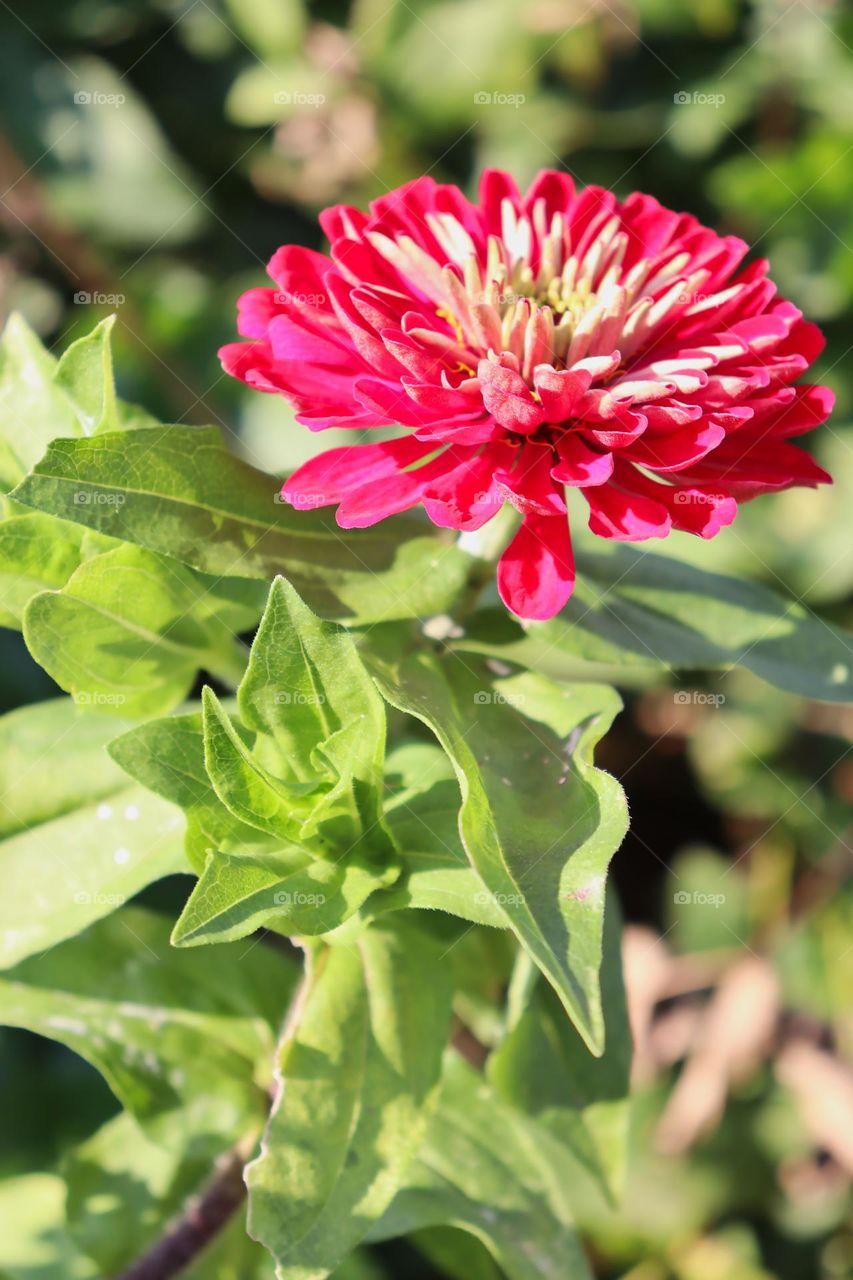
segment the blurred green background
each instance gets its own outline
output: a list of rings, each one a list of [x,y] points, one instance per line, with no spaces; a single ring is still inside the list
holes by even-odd
[[[295,426],[284,402],[247,392],[218,369],[216,347],[233,337],[235,300],[282,242],[322,246],[315,213],[328,202],[361,203],[422,172],[472,188],[483,165],[506,166],[524,184],[540,167],[567,167],[580,182],[646,192],[748,242],[771,259],[774,280],[828,335],[817,374],[838,393],[838,410],[813,446],[837,481],[830,492],[795,491],[752,504],[713,544],[670,538],[665,551],[780,586],[836,622],[853,626],[853,374],[853,12],[826,0],[434,0],[374,0],[308,5],[296,0],[5,0],[0,7],[0,310],[18,309],[56,350],[115,310],[119,391],[169,421],[218,422],[255,464],[282,471],[328,443]],[[628,971],[638,1046],[636,1159],[626,1204],[616,1215],[588,1205],[579,1216],[600,1275],[645,1280],[836,1280],[853,1274],[853,1236],[847,1228],[851,1155],[849,996],[853,986],[850,870],[853,713],[796,701],[739,674],[705,684],[714,699],[635,687],[601,757],[628,790],[635,825],[614,867],[629,922]],[[107,1091],[84,1063],[22,1032],[0,1037],[4,1175],[48,1167],[112,1110]],[[0,633],[0,698],[5,709],[49,695],[51,688],[13,633]],[[422,1278],[445,1274],[410,1249],[376,1255],[377,1276]],[[830,1120],[815,1117],[815,1099],[829,1099]]]

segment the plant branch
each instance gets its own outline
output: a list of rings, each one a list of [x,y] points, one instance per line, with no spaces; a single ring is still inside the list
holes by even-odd
[[[187,1202],[182,1214],[171,1222],[164,1235],[143,1255],[117,1276],[115,1280],[168,1280],[179,1275],[222,1229],[245,1200],[246,1192],[242,1171],[256,1143],[254,1134],[250,1140],[244,1139],[217,1160],[214,1174],[204,1191]]]

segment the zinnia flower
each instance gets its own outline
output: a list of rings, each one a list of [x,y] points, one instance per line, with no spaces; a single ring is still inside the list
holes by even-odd
[[[475,205],[455,187],[420,178],[373,202],[369,213],[338,205],[320,215],[331,246],[329,257],[296,245],[276,251],[268,267],[276,288],[252,288],[239,301],[239,332],[251,342],[227,345],[220,353],[225,370],[257,389],[286,396],[309,429],[399,427],[398,437],[332,449],[301,466],[284,485],[283,496],[297,508],[336,504],[339,526],[364,527],[420,503],[436,526],[478,530],[508,501],[522,514],[521,524],[498,562],[498,589],[507,607],[523,618],[550,618],[564,605],[574,586],[574,568],[565,497],[566,485],[580,489],[590,509],[589,528],[600,537],[633,541],[665,536],[675,528],[710,538],[735,518],[737,503],[765,492],[830,480],[811,456],[788,441],[826,420],[833,403],[827,388],[793,384],[823,348],[821,333],[767,279],[764,260],[742,265],[748,246],[735,236],[720,236],[687,214],[669,211],[648,195],[632,194],[623,202],[599,186],[577,191],[566,173],[543,171],[524,196],[505,172],[487,171]]]

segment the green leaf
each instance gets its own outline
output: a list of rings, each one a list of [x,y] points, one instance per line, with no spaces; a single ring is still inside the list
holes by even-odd
[[[280,577],[273,583],[262,622],[252,647],[249,665],[238,692],[238,703],[244,725],[273,739],[276,760],[285,761],[298,781],[315,784],[319,776],[332,784],[327,793],[313,803],[310,823],[303,825],[302,840],[326,830],[334,831],[340,843],[350,844],[373,832],[375,844],[383,831],[381,802],[385,745],[385,709],[382,701],[359,656],[352,636],[340,627],[319,619],[304,603],[290,584]],[[389,850],[389,841],[380,842]]]
[[[81,931],[159,878],[184,868],[181,841],[183,822],[178,809],[128,781],[104,750],[116,722],[77,707],[68,699],[56,699],[15,711],[0,719],[0,857],[4,890],[0,903],[0,968],[8,967]]]
[[[0,485],[9,490],[22,479],[43,454],[49,443],[57,436],[76,436],[81,434],[79,422],[68,399],[53,383],[57,362],[46,350],[20,315],[12,314],[7,322],[0,344]]]
[[[385,804],[386,820],[395,840],[403,867],[403,874],[393,888],[373,899],[377,910],[392,910],[408,908],[444,911],[472,922],[504,929],[508,923],[505,915],[469,862],[459,835],[459,791],[452,765],[447,755],[439,746],[429,743],[404,744],[390,752],[386,761],[386,777],[393,789]]]
[[[109,753],[127,774],[152,791],[182,808],[187,822],[186,850],[192,866],[201,874],[208,854],[217,851],[251,856],[271,852],[280,847],[280,842],[234,817],[216,795],[205,768],[202,714],[200,712],[149,721],[110,742]]]
[[[469,858],[510,926],[552,985],[590,1050],[598,1056],[604,1049],[604,1025],[599,986],[605,881],[608,862],[626,833],[627,815],[624,794],[615,779],[592,766],[592,751],[621,705],[612,689],[591,685],[560,686],[530,674],[499,681],[484,662],[452,655],[442,664],[434,655],[418,653],[404,661],[397,670],[377,665],[377,680],[392,705],[419,718],[432,729],[453,762],[461,790],[460,830]]]
[[[315,857],[301,849],[279,851],[260,859],[216,853],[210,855],[206,866],[174,929],[172,940],[178,947],[233,940],[246,936],[264,924],[292,936],[327,934],[353,915],[375,891],[393,883],[400,873],[397,865],[380,866],[357,856],[338,863]]]
[[[114,382],[110,339],[116,316],[111,316],[98,323],[91,333],[71,344],[62,355],[56,370],[54,380],[55,385],[66,393],[78,418],[83,436],[88,436],[119,429],[120,425]]]
[[[206,772],[220,801],[238,821],[257,828],[281,842],[297,844],[302,827],[309,815],[314,787],[309,783],[288,783],[270,774],[254,756],[238,733],[213,691],[205,686],[202,697],[205,762]]]
[[[0,340],[0,489],[9,490],[28,473],[56,437],[78,437],[121,428],[151,426],[155,421],[139,408],[116,399],[109,340],[115,317],[104,320],[88,335],[71,344],[58,362],[45,348],[20,315],[11,314]]]
[[[192,1155],[215,1154],[226,1140],[242,1137],[266,1112],[266,1064],[272,1055],[274,1030],[296,976],[295,966],[264,948],[223,947],[204,953],[175,951],[168,944],[168,922],[150,912],[126,907],[81,935],[19,965],[0,981],[0,1016],[3,1022],[58,1040],[88,1060],[103,1076],[121,1103],[143,1124],[154,1139]]]
[[[437,1106],[424,1143],[403,1188],[368,1239],[381,1240],[429,1227],[451,1225],[473,1233],[486,1247],[510,1280],[591,1280],[591,1273],[572,1224],[571,1193],[575,1166],[567,1161],[559,1143],[536,1121],[503,1104],[481,1078],[454,1055],[448,1057]]]
[[[181,1150],[171,1150],[151,1140],[128,1112],[121,1112],[65,1157],[61,1165],[67,1188],[66,1218],[70,1235],[79,1251],[98,1264],[100,1275],[113,1276],[137,1258],[164,1230],[170,1218],[179,1211],[190,1194],[199,1190],[211,1175],[210,1160],[187,1160]]]
[[[24,635],[31,653],[57,683],[81,702],[128,717],[155,715],[174,707],[188,692],[200,667],[230,678],[242,674],[241,648],[228,630],[210,612],[209,603],[197,608],[201,593],[191,572],[170,560],[125,544],[81,564],[61,590],[33,596],[24,613]]]
[[[553,992],[540,982],[531,990],[527,986],[517,1021],[488,1062],[488,1077],[504,1101],[540,1118],[545,1125],[562,1139],[599,1180],[613,1201],[619,1198],[624,1182],[628,1155],[629,1091],[632,1046],[621,968],[619,912],[614,896],[608,896],[605,926],[602,998],[606,1027],[606,1048],[602,1059],[594,1060],[568,1020]]]
[[[0,1180],[0,1276],[5,1280],[98,1280],[99,1272],[93,1263],[79,1252],[67,1234],[65,1219],[65,1185],[59,1176],[47,1173],[34,1173]]]
[[[98,1276],[116,1276],[165,1236],[176,1215],[190,1211],[221,1165],[208,1158],[196,1159],[153,1142],[126,1111],[113,1118],[61,1162],[67,1188],[66,1215],[70,1237],[84,1255],[98,1263]],[[238,1211],[180,1274],[188,1280],[274,1280],[274,1265],[268,1253],[245,1235],[245,1212]],[[250,1143],[240,1144],[250,1154]]]
[[[409,918],[399,917],[361,932],[353,946],[327,948],[319,956],[298,1019],[282,1045],[278,1067],[283,1084],[268,1125],[261,1157],[249,1167],[250,1233],[267,1246],[277,1259],[280,1280],[321,1280],[349,1253],[387,1208],[423,1138],[450,1020],[450,983],[441,943],[418,929]]]
[[[451,1277],[455,1280],[502,1280],[502,1276],[486,1248],[472,1235],[451,1227],[432,1227],[410,1234],[409,1240],[438,1270],[442,1276]]]
[[[461,640],[457,646],[495,654],[549,673],[565,655],[628,670],[671,671],[743,666],[773,685],[804,697],[841,702],[853,701],[853,634],[830,625],[804,604],[787,599],[759,583],[708,572],[671,558],[624,546],[613,546],[602,550],[578,552],[578,586],[570,602],[558,617],[546,623],[530,623],[507,638],[507,643],[495,645],[489,627],[479,625],[474,636]]]
[[[24,609],[31,598],[45,589],[61,589],[83,561],[113,545],[111,541],[78,525],[36,512],[16,515],[0,522],[0,625],[21,629]]]
[[[471,565],[467,554],[433,536],[418,536],[423,526],[410,519],[394,519],[368,530],[345,535],[328,512],[298,512],[277,501],[279,482],[225,452],[216,430],[175,426],[111,433],[83,440],[58,440],[14,494],[17,501],[183,561],[209,574],[268,579],[283,571],[309,605],[323,616],[367,622],[443,612],[462,589]]]

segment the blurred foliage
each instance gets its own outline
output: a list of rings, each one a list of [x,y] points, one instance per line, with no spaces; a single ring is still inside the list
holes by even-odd
[[[836,622],[853,624],[853,488],[851,335],[853,312],[853,12],[830,0],[357,0],[349,4],[273,0],[12,0],[0,10],[0,310],[19,309],[50,346],[61,349],[113,310],[121,394],[171,421],[220,423],[257,466],[285,469],[328,444],[295,427],[284,403],[248,393],[219,370],[216,347],[233,336],[235,297],[263,277],[263,266],[279,243],[322,245],[315,212],[327,202],[363,203],[421,172],[471,187],[485,164],[511,168],[522,183],[542,166],[567,167],[580,182],[647,191],[766,253],[781,289],[823,326],[829,341],[815,374],[835,387],[840,407],[813,445],[837,480],[831,492],[794,491],[754,503],[712,544],[675,536],[662,551],[786,589]],[[846,709],[797,701],[740,672],[714,681],[705,700],[659,689],[637,692],[605,745],[601,760],[625,781],[634,827],[615,865],[625,912],[675,962],[710,965],[679,990],[658,997],[650,1027],[665,1046],[638,1085],[635,1154],[624,1206],[581,1205],[578,1216],[599,1275],[627,1280],[839,1280],[853,1273],[853,1238],[844,1225],[850,1197],[839,1160],[804,1123],[783,1043],[792,1034],[832,1053],[850,1053],[853,1033],[843,1014],[853,988],[850,871],[853,715]],[[59,1185],[45,1170],[108,1117],[113,1105],[96,1075],[79,1060],[23,1032],[2,1033],[0,1055],[6,1117],[0,1164],[9,1181],[0,1204],[1,1233],[30,1220],[47,1238],[57,1221]],[[708,1013],[721,966],[754,953],[772,958],[780,990],[777,1035],[732,1087],[720,1122],[676,1152],[657,1149],[655,1135],[697,1042],[678,1027]],[[365,1277],[448,1275],[454,1240],[432,1240],[419,1253],[389,1244],[372,1251]],[[49,696],[49,684],[9,633],[2,633],[3,706]],[[41,1258],[8,1248],[2,1276],[39,1276]],[[218,1275],[250,1274],[229,1255]]]

